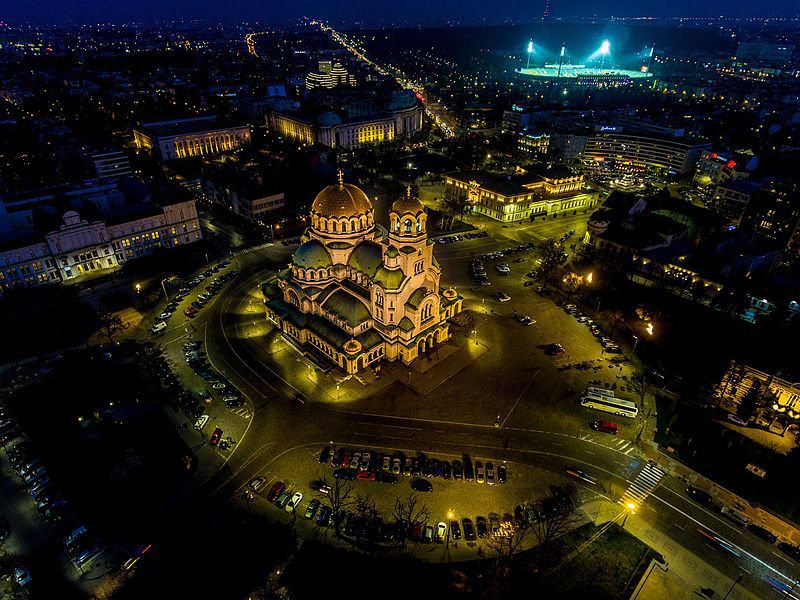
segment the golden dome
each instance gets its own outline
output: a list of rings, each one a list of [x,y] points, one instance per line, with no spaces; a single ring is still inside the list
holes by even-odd
[[[408,186],[407,193],[396,200],[392,205],[391,211],[400,215],[409,214],[418,215],[425,212],[425,208],[419,199],[411,194],[411,186]]]
[[[325,187],[316,197],[311,206],[311,213],[321,217],[332,218],[359,216],[372,211],[373,206],[366,194],[358,187],[352,184],[344,183],[340,173],[339,183]]]

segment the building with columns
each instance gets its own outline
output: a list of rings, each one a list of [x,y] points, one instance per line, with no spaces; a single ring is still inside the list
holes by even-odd
[[[134,143],[138,149],[151,152],[155,157],[165,161],[193,157],[214,155],[237,150],[251,144],[251,134],[249,125],[234,125],[224,124],[218,116],[202,116],[178,119],[142,123],[133,128]]]
[[[441,268],[433,254],[433,244],[427,233],[427,214],[420,200],[409,191],[392,204],[388,230],[375,222],[372,203],[363,191],[355,185],[344,183],[340,172],[338,183],[327,187],[318,194],[311,207],[311,225],[302,236],[302,243],[293,254],[289,267],[263,286],[266,317],[298,348],[334,365],[346,373],[353,373],[384,360],[410,363],[421,355],[427,355],[450,337],[448,320],[462,310],[462,299],[453,288],[440,290]]]
[[[91,276],[114,270],[127,261],[149,254],[157,249],[177,247],[199,241],[202,236],[194,199],[184,189],[170,189],[152,193],[141,185],[133,192],[119,187],[127,181],[111,182],[76,188],[43,190],[0,198],[0,295],[16,287],[32,287],[54,283],[80,281]]]

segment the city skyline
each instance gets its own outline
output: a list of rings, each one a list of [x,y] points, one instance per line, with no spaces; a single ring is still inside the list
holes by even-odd
[[[243,0],[230,4],[176,0],[161,3],[154,0],[125,0],[111,4],[97,0],[86,2],[61,2],[45,0],[34,5],[23,0],[11,0],[0,18],[11,25],[28,23],[42,25],[152,22],[197,19],[208,22],[231,22],[258,21],[268,23],[286,23],[303,17],[318,18],[334,22],[368,26],[399,24],[475,23],[526,22],[540,20],[545,10],[545,2],[527,3],[516,0],[493,6],[493,12],[487,16],[485,3],[478,0],[463,2],[447,1],[431,6],[419,0],[407,0],[377,9],[368,2],[321,2],[317,0],[301,0],[290,5],[266,6],[258,0]],[[603,18],[616,17],[675,17],[792,18],[800,15],[800,0],[775,3],[760,0],[753,2],[726,2],[722,0],[700,4],[684,0],[668,3],[652,0],[597,3],[586,0],[561,0],[549,4],[549,17],[554,18],[591,17]]]

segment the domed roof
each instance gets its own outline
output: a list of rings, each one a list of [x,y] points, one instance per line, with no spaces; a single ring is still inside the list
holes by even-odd
[[[295,251],[292,257],[292,264],[300,268],[309,269],[325,268],[332,265],[331,257],[321,242],[314,240],[310,240],[300,245]]]
[[[321,217],[334,218],[357,216],[373,211],[372,204],[366,194],[355,185],[344,183],[340,172],[339,183],[325,187],[316,197],[311,207],[311,212]]]
[[[426,210],[419,199],[411,194],[411,186],[409,186],[406,195],[402,196],[396,200],[392,205],[391,211],[401,215],[406,214],[410,214],[417,215],[422,213]]]

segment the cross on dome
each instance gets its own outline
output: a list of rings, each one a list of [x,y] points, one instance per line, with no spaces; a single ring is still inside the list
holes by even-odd
[[[339,189],[342,189],[344,184],[343,179],[343,171],[340,167],[337,172],[337,174]]]

